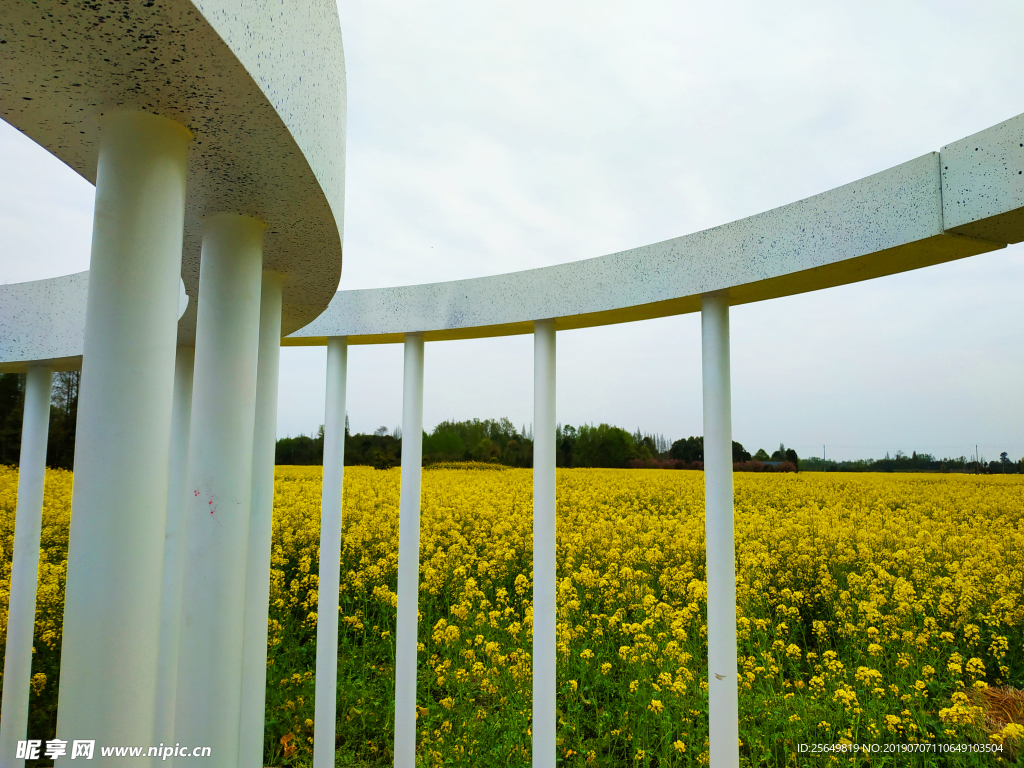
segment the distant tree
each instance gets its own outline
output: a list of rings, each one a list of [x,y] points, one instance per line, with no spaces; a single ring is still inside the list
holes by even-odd
[[[289,465],[323,465],[324,426],[321,424],[315,436],[300,435],[294,438],[288,437],[277,440],[275,448],[275,463]],[[348,453],[346,449],[346,463],[348,463]]]
[[[752,459],[754,460],[763,462],[772,460],[767,452],[762,448],[761,448],[753,455]]]
[[[558,425],[556,428],[556,460],[557,466],[568,467],[573,466],[573,462],[577,438],[577,430],[572,425]]]
[[[677,460],[691,463],[704,460],[703,443],[703,437],[696,437],[692,436],[674,442],[669,451],[670,458]]]
[[[500,453],[498,458],[499,462],[511,466],[532,466],[533,454],[533,441],[528,437],[525,439],[510,439]]]
[[[638,427],[632,435],[633,442],[637,451],[638,458],[644,459],[648,459],[658,455],[659,451],[655,436],[643,434]]]
[[[371,454],[371,465],[378,470],[387,470],[395,467],[395,457],[390,453],[380,449],[374,449]]]
[[[67,371],[54,373],[51,398],[51,409],[47,450],[47,465],[55,468],[72,469],[74,462],[77,410],[81,375],[79,371]]]
[[[46,464],[51,467],[69,469],[73,468],[80,374],[77,370],[54,373],[51,394],[51,405],[48,431]],[[21,436],[24,396],[24,374],[0,374],[0,464],[18,465],[20,459]]]
[[[704,436],[692,436],[674,442],[669,451],[669,458],[690,463],[704,461]],[[751,460],[751,454],[745,450],[741,443],[732,440],[732,460],[734,464]]]
[[[799,457],[794,449],[786,449],[785,454],[785,460],[793,464],[797,471],[799,471],[800,463]]]
[[[491,461],[508,465],[526,467],[532,466],[533,445],[524,424],[522,431],[518,429],[506,418],[496,420],[473,420],[458,422],[446,421],[438,424],[430,435],[424,438],[423,460],[425,464],[437,462],[474,460]]]
[[[390,434],[380,435],[374,434],[356,434],[351,436],[346,440],[345,451],[345,465],[371,465],[382,469],[400,464],[401,442],[397,440]],[[278,463],[290,463],[283,461],[279,459]]]
[[[374,435],[380,437],[385,436],[389,434],[389,429],[385,426],[380,426],[375,430]]]
[[[20,451],[24,393],[24,374],[10,373],[2,373],[0,377],[0,464],[17,465],[20,460]]]
[[[430,461],[462,461],[466,459],[467,448],[461,436],[456,431],[441,430],[435,429],[434,433],[424,438],[423,451],[425,457],[429,457]]]
[[[489,461],[497,458],[500,453],[500,449],[489,437],[483,437],[477,445],[472,448],[471,452],[472,458],[478,461]]]
[[[632,435],[624,429],[604,424],[598,426],[584,425],[578,429],[578,433],[574,466],[587,467],[603,467],[612,468],[625,467],[627,462],[638,457],[638,451]]]

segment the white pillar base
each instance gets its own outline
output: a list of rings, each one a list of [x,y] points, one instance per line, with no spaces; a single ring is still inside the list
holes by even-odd
[[[174,744],[174,719],[178,665],[178,647],[180,630],[181,586],[184,557],[184,509],[186,498],[190,422],[195,349],[190,346],[178,346],[176,355],[166,522],[158,673],[154,743]]]
[[[52,369],[34,366],[27,373],[23,415],[14,542],[12,557],[2,699],[0,706],[0,765],[23,766],[25,761],[15,759],[17,741],[27,739],[27,729],[42,516],[52,381]]]
[[[283,275],[267,271],[262,275],[258,363],[252,474],[252,501],[248,544],[240,724],[238,765],[242,768],[263,768],[265,712],[273,502],[282,306]]]
[[[189,132],[178,123],[148,113],[114,113],[102,119],[77,429],[62,646],[57,733],[62,740],[95,739],[98,744],[152,744],[154,728],[169,457]]]
[[[708,678],[710,734],[710,764],[715,768],[739,768],[735,568],[733,512],[732,443],[729,333],[729,306],[727,294],[702,295],[702,351],[707,571],[708,606],[708,643],[709,655]]]
[[[555,321],[547,320],[534,322],[535,361],[534,382],[534,477],[533,540],[534,553],[533,610],[533,682],[532,768],[554,768],[556,760],[556,665],[556,459],[555,428],[556,340]]]
[[[347,338],[328,338],[324,447],[319,576],[313,768],[334,768],[337,694],[337,660],[341,538],[344,466],[347,362]]]
[[[422,444],[424,341],[422,334],[406,334],[405,338],[400,515],[396,642],[395,747],[395,768],[415,768],[416,725],[417,641]]]
[[[186,494],[186,547],[183,579],[175,742],[211,746],[212,756],[204,765],[237,766],[240,726],[246,578],[251,504],[262,263],[263,223],[245,216],[224,214],[206,220],[202,247],[189,456],[189,483]]]

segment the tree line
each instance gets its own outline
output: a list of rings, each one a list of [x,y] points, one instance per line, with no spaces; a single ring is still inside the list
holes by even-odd
[[[500,463],[508,466],[531,467],[533,456],[533,440],[524,427],[518,430],[506,417],[498,420],[475,420],[459,422],[441,422],[431,433],[423,432],[423,464],[445,462],[478,461]],[[346,416],[345,445],[345,465],[370,465],[383,469],[401,465],[402,434],[400,428],[379,427],[373,434],[351,434]],[[291,437],[279,439],[276,446],[276,463],[281,464],[323,464],[324,429],[322,425],[316,435]]]
[[[602,423],[598,425],[557,425],[556,430],[556,466],[564,467],[703,469],[703,436],[691,437],[671,442],[662,435],[635,432]],[[495,420],[444,421],[422,436],[423,464],[471,461],[489,462],[515,467],[533,467],[533,429],[517,428],[507,417]],[[346,418],[345,465],[369,465],[384,469],[400,465],[402,436],[399,428],[380,427],[372,434],[350,434]],[[739,442],[733,441],[734,470],[743,471],[797,471],[801,461],[795,451],[782,445],[771,455],[762,449],[752,456]],[[316,435],[283,438],[277,441],[276,460],[278,464],[323,464],[323,430],[322,426]]]
[[[662,435],[628,430],[602,423],[598,425],[556,426],[556,464],[560,467],[703,469],[703,436],[693,436],[670,442]],[[1014,461],[1003,451],[998,460],[986,461],[984,456],[939,458],[924,452],[887,454],[883,459],[836,461],[813,457],[801,459],[793,449],[781,445],[770,454],[762,448],[751,455],[739,442],[733,441],[732,454],[735,471],[931,472],[959,472],[997,474],[1024,474],[1024,459]],[[507,417],[495,420],[444,421],[423,436],[423,463],[482,461],[517,467],[533,467],[533,433],[524,425],[518,429]],[[73,469],[80,371],[54,373],[46,464],[54,468]],[[25,380],[24,374],[0,373],[0,464],[15,465],[19,463]],[[384,469],[401,465],[401,429],[381,427],[371,434],[351,434],[346,417],[345,465],[368,465]],[[316,435],[279,438],[275,453],[276,464],[322,465],[324,433],[322,425]]]
[[[969,457],[965,456],[938,459],[933,454],[913,451],[910,456],[898,450],[895,456],[886,455],[883,459],[870,459],[846,461],[836,461],[815,457],[804,459],[801,467],[808,471],[852,472],[943,472],[985,474],[1024,474],[1024,459],[1016,461],[1011,460],[1007,452],[1000,453],[998,460],[986,461],[984,456]]]

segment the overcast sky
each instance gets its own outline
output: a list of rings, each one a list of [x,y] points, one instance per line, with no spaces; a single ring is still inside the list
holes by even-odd
[[[346,53],[349,118],[343,288],[365,288],[475,277],[593,257],[705,229],[797,200],[891,167],[1024,112],[1019,58],[1024,6],[1019,1],[693,2],[619,2],[343,0],[339,4]],[[733,435],[751,451],[784,443],[804,455],[858,458],[915,450],[959,457],[979,447],[985,458],[1024,456],[1024,246],[856,285],[732,309]],[[676,438],[702,433],[698,314],[609,327],[558,334],[558,420],[563,423],[604,422]],[[93,193],[91,185],[0,121],[0,283],[38,279],[88,269]],[[428,428],[445,419],[509,417],[517,426],[532,421],[532,336],[427,344],[424,419]],[[354,432],[401,423],[401,346],[387,345],[350,350],[348,407]],[[325,351],[322,347],[283,349],[279,436],[313,432],[323,420]]]

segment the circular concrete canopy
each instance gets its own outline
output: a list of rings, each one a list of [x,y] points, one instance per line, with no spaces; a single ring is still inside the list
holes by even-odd
[[[609,255],[543,268],[473,279],[430,284],[337,292],[322,315],[282,340],[283,345],[323,345],[330,336],[346,336],[351,344],[397,343],[408,333],[422,333],[427,341],[531,333],[536,320],[553,319],[561,330],[639,320],[698,311],[703,293],[725,291],[732,306],[865,280],[992,251],[1024,240],[1024,114],[908,162],[821,194],[711,229]],[[30,364],[49,364],[58,369],[77,368],[82,353],[88,272],[51,279],[0,286],[0,371],[24,371]]]
[[[99,116],[115,110],[142,110],[174,119],[192,130],[181,277],[192,300],[179,324],[179,343],[194,340],[203,216],[233,211],[257,217],[266,223],[264,267],[285,275],[282,331],[287,334],[309,323],[327,307],[338,287],[342,263],[346,104],[345,73],[340,26],[334,0],[288,0],[276,3],[229,0],[94,1],[69,3],[64,0],[0,0],[0,115],[94,184],[99,146]]]
[[[331,336],[346,336],[351,344],[399,343],[406,333],[422,333],[427,341],[532,333],[534,320],[553,319],[561,330],[640,320],[699,311],[703,294],[725,292],[731,305],[760,301],[880,277],[991,251],[1024,240],[1024,118],[1023,114],[900,165],[803,200],[710,229],[610,255],[543,268],[474,279],[431,284],[339,292],[324,314],[283,341],[284,345],[322,345]]]

